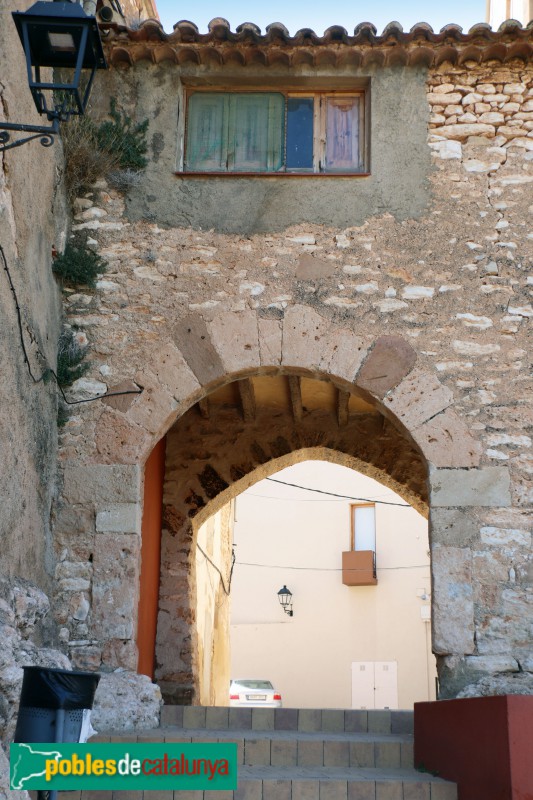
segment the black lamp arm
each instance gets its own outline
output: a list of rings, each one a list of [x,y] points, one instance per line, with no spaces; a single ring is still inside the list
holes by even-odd
[[[23,124],[0,122],[0,153],[22,145],[34,139],[40,138],[41,144],[45,147],[51,146],[54,142],[54,136],[59,133],[59,119],[55,118],[49,127]],[[18,139],[15,141],[10,141],[11,137],[11,132],[27,133],[31,135]]]

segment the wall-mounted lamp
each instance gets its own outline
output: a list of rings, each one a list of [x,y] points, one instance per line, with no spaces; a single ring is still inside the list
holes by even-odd
[[[84,115],[96,70],[107,68],[97,23],[95,17],[87,15],[79,4],[70,0],[39,0],[25,12],[13,12],[13,18],[25,52],[28,83],[39,115],[45,115],[52,124],[48,126],[40,126],[0,122],[0,152],[19,146],[40,136],[42,146],[50,146],[59,130],[59,122],[68,120],[72,115]],[[50,81],[41,78],[41,67],[62,70],[57,79]],[[9,142],[12,131],[32,134],[13,142]],[[87,77],[85,87],[81,86],[82,70]],[[67,70],[71,71],[69,76],[72,80],[65,80]]]
[[[286,614],[292,617],[293,616],[292,603],[292,593],[288,589],[285,584],[277,593],[279,601],[283,609]]]

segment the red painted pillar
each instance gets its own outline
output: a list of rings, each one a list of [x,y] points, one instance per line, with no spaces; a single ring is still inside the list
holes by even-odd
[[[138,654],[138,672],[153,678],[155,666],[155,649],[159,593],[162,513],[163,487],[165,471],[165,457],[166,439],[164,436],[154,448],[145,465],[144,486],[144,500],[142,526],[140,587],[137,640]]]

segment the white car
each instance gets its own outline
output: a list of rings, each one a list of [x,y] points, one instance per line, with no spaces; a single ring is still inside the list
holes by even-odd
[[[270,681],[257,679],[236,679],[230,681],[230,707],[251,707],[282,708],[282,703],[281,694],[276,691]]]

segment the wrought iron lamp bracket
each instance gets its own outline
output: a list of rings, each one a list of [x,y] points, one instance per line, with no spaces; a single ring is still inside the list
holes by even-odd
[[[59,118],[55,117],[50,126],[41,126],[10,123],[0,123],[0,153],[22,145],[34,139],[40,139],[41,146],[48,147],[54,143],[54,138],[59,132]],[[11,142],[12,132],[28,133],[29,135]]]

